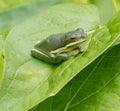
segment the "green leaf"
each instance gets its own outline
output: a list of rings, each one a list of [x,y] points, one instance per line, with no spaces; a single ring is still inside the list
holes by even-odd
[[[62,2],[67,2],[80,3],[89,3],[89,0],[60,0],[60,2],[64,3]]]
[[[23,5],[22,3],[20,7],[15,7],[12,9],[6,11],[0,12],[0,34],[4,35],[5,38],[6,36],[11,29],[16,25],[34,16],[39,13],[42,13],[40,12],[44,9],[42,8],[48,7],[56,3],[58,3],[56,2],[60,0],[51,0],[53,1],[47,0],[43,1],[43,0],[41,1],[37,0],[34,2],[30,2],[29,4],[25,4],[25,6],[23,2]]]
[[[4,74],[2,86],[0,92],[0,110],[8,111],[23,111],[29,109],[51,95],[51,85],[55,83],[49,84],[48,79],[49,76],[53,74],[54,76],[53,70],[54,72],[57,67],[57,73],[59,68],[59,67],[63,67],[63,73],[65,68],[64,68],[66,64],[69,66],[69,64],[75,60],[71,60],[64,62],[64,63],[57,66],[58,65],[53,65],[45,63],[39,60],[35,59],[30,56],[30,51],[33,47],[37,40],[39,40],[43,39],[49,35],[55,33],[64,32],[68,31],[81,27],[87,31],[95,29],[99,25],[99,21],[97,9],[92,5],[69,4],[68,4],[64,4],[62,5],[58,5],[51,8],[50,8],[39,15],[32,18],[32,19],[25,22],[20,25],[15,27],[9,34],[6,40],[5,51],[5,59]],[[65,79],[69,77],[65,77],[64,79],[66,82],[70,81]],[[82,70],[77,67],[76,70]],[[72,74],[75,76],[76,72]],[[81,57],[77,57],[78,60]],[[67,71],[66,76],[68,72]]]
[[[55,96],[47,99],[43,102],[38,105],[29,111],[95,111],[120,111],[120,50],[120,45],[119,45],[115,47],[106,52],[91,64],[82,71],[71,81]]]
[[[120,111],[120,44],[114,47],[113,47],[105,52],[103,55],[96,59],[96,60],[83,70],[71,81],[55,96],[47,99],[29,111],[64,111],[95,111]],[[113,36],[113,38],[116,36],[120,37],[119,26],[120,28],[120,12],[114,16],[108,24],[108,26],[111,36]],[[105,34],[103,38],[107,37]]]
[[[15,1],[18,3],[21,2],[21,6],[19,7],[15,7],[12,9],[8,9],[10,10],[0,12],[0,35],[2,35],[4,39],[5,37],[6,39],[6,36],[11,29],[16,25],[28,19],[33,16],[34,16],[38,13],[40,13],[43,9],[44,8],[54,4],[59,0],[51,0],[53,1],[46,0],[42,1],[37,0],[33,2],[30,2],[29,0],[29,4],[24,4],[24,2],[20,0],[21,1],[17,0],[19,1]],[[3,60],[3,53],[1,57],[0,55],[0,79],[1,81],[2,72],[4,63]],[[9,1],[4,1],[4,5],[5,3],[6,2],[8,7],[10,6],[8,5],[15,2],[12,2],[16,0],[14,0],[10,1],[12,0]],[[0,49],[1,52],[4,49]],[[1,0],[0,2],[1,4]],[[2,45],[1,43],[0,45]]]
[[[4,59],[3,54],[4,56],[3,52],[4,54],[3,48],[4,50],[4,40],[1,34],[0,36],[0,85],[1,83],[2,77],[3,67],[4,63]]]
[[[106,24],[111,18],[115,13],[114,7],[112,1],[113,0],[90,0],[93,4],[97,6],[100,14],[100,19],[102,24]]]
[[[120,32],[117,30],[120,30],[120,11],[114,15],[107,25],[109,28],[109,30],[112,36],[113,35],[114,37],[115,33],[117,36]],[[115,45],[120,44],[120,37],[118,37],[118,38],[114,44]],[[113,26],[114,23],[114,28]]]
[[[62,88],[63,84],[65,84],[70,80],[79,72],[86,66],[96,58],[102,53],[115,43],[120,37],[120,12],[118,12],[109,22],[107,25],[107,27],[108,28],[104,27],[101,29],[96,30],[96,31],[92,36],[92,40],[90,44],[90,45],[87,50],[89,50],[90,51],[86,51],[83,55],[83,56],[79,58],[79,57],[75,59],[69,63],[68,64],[70,65],[67,65],[67,64],[62,66],[62,65],[56,69],[54,73],[51,76],[50,74],[49,80],[49,84],[51,84],[52,93],[55,94]],[[69,66],[71,70],[71,73],[68,68]],[[62,70],[60,69],[63,69],[63,67],[66,69]],[[81,63],[80,64],[80,65],[77,64]],[[74,67],[74,68],[71,67],[75,66]],[[61,77],[66,77],[64,78]],[[66,74],[67,72],[67,76]],[[55,84],[52,84],[53,83]]]
[[[34,0],[25,0],[27,1],[21,0],[0,0],[0,11],[6,10],[10,8],[18,6],[22,4],[26,4],[25,3],[33,1]]]
[[[75,60],[68,61],[69,63],[66,62],[62,65],[58,67],[52,75],[50,75],[49,80],[49,84],[51,84],[52,93],[55,94],[70,80],[78,73],[89,64],[94,60],[101,54],[106,50],[117,40],[119,36],[117,35],[111,36],[107,28],[105,26],[104,28],[97,30],[96,31],[92,36],[92,39],[89,46],[87,50],[81,57],[79,56],[74,59]],[[63,69],[64,66],[64,70],[60,70]]]
[[[0,11],[9,10],[9,9],[23,5],[36,2],[39,1],[41,2],[42,0],[0,0]],[[44,0],[45,1],[47,0]]]

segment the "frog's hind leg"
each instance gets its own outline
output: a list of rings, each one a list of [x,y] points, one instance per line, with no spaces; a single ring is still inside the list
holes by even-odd
[[[44,61],[52,63],[58,63],[60,61],[56,61],[54,55],[52,55],[46,52],[39,51],[35,49],[33,49],[32,48],[31,53],[32,56]]]

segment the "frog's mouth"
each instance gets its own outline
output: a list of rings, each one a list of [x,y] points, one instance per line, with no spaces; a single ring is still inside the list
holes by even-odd
[[[65,50],[71,47],[76,46],[77,46],[82,43],[86,41],[88,39],[81,39],[81,40],[73,42],[69,44],[64,47],[62,47],[58,49],[51,51],[52,54],[55,54],[62,51],[63,50]]]

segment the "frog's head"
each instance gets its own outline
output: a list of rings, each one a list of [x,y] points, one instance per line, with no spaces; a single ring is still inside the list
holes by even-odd
[[[79,28],[74,31],[68,32],[67,35],[67,43],[70,43],[78,41],[84,41],[85,40],[87,35],[84,31],[83,29]]]

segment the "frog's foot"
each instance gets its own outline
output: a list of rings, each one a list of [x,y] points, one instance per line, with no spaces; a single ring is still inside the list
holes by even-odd
[[[79,53],[83,53],[84,51],[81,46],[80,46],[75,49],[79,51]]]

